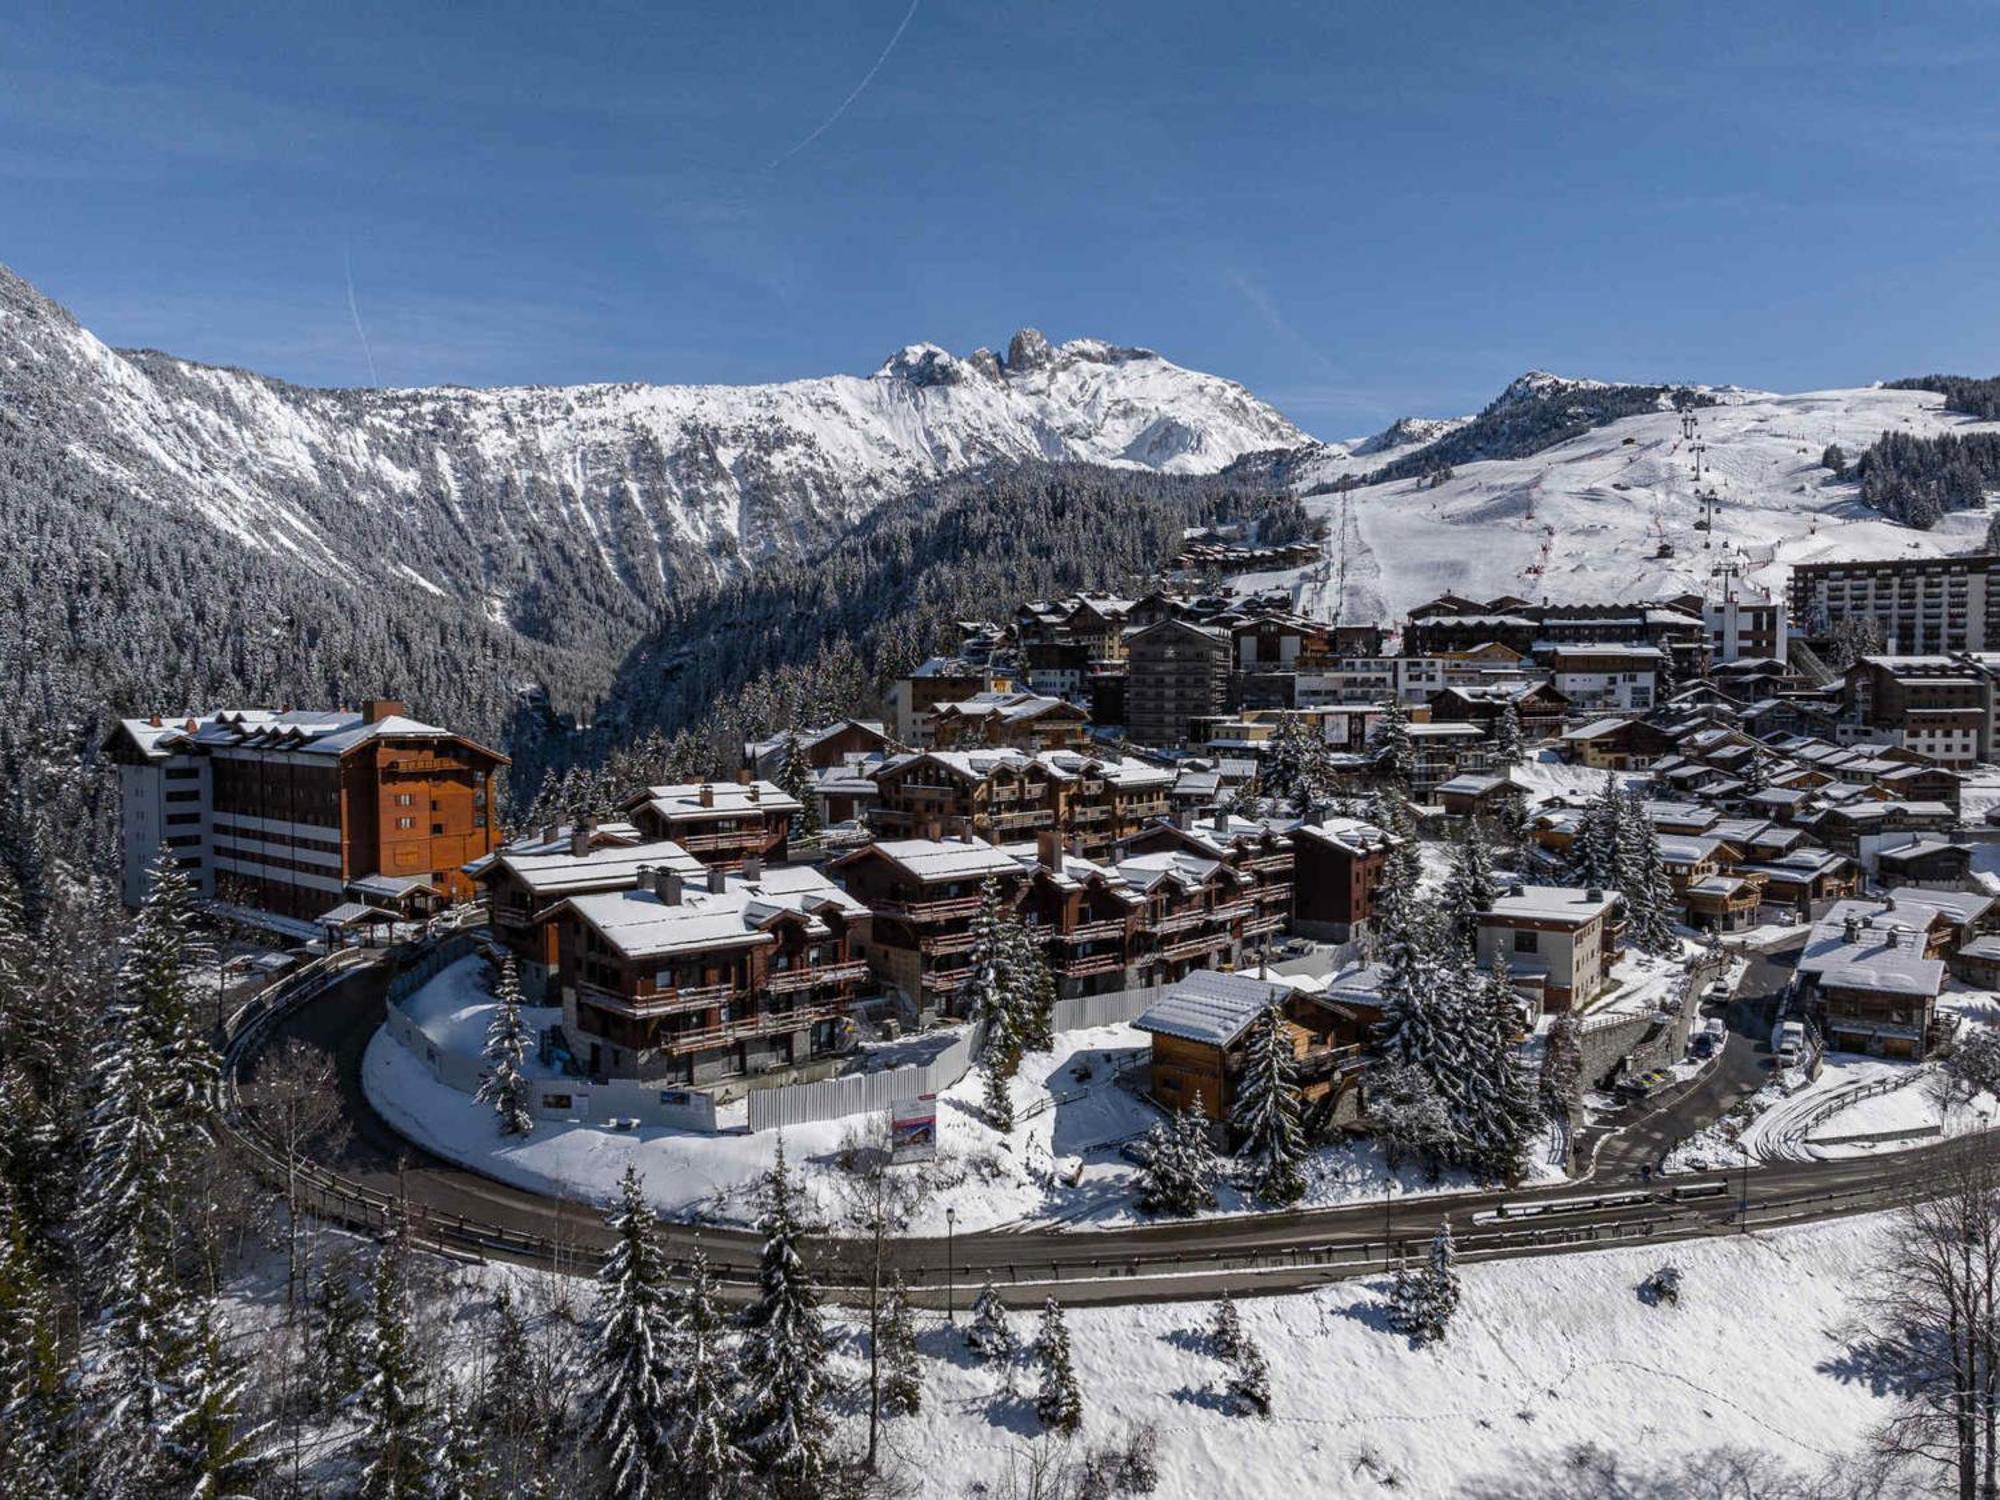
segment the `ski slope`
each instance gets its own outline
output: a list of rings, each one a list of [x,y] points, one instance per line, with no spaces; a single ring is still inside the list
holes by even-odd
[[[1795,564],[1826,559],[1937,556],[1976,548],[1987,521],[1978,511],[1952,515],[1933,531],[1919,532],[1884,520],[1861,504],[1854,479],[1836,479],[1819,463],[1824,448],[1837,442],[1851,461],[1888,429],[1924,435],[1997,426],[1947,412],[1937,394],[1867,388],[1782,395],[1731,390],[1715,392],[1723,404],[1698,411],[1702,490],[1714,486],[1720,507],[1712,546],[1704,547],[1692,450],[1678,413],[1669,410],[1627,417],[1525,458],[1463,464],[1438,488],[1410,479],[1304,498],[1309,512],[1330,525],[1322,560],[1305,567],[1240,575],[1239,589],[1287,588],[1300,608],[1318,617],[1354,621],[1401,618],[1412,607],[1449,590],[1481,600],[1508,593],[1560,602],[1634,600],[1713,590],[1716,565],[1729,561],[1753,585],[1782,591]],[[1301,491],[1366,466],[1331,451],[1302,472]],[[1671,558],[1658,557],[1663,540],[1674,548]]]

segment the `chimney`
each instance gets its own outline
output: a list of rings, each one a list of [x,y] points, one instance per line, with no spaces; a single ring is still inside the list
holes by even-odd
[[[940,823],[935,820],[928,820],[921,825],[920,837],[934,842],[940,840],[942,831]]]
[[[711,783],[702,783],[699,792],[699,805],[704,808],[712,808],[714,804],[714,789]]]
[[[742,878],[747,882],[754,882],[762,879],[763,872],[763,861],[761,856],[753,854],[745,857],[742,867]]]
[[[737,780],[739,785],[749,785],[752,781],[752,777],[751,772],[747,769],[742,769],[737,772]]]
[[[746,781],[748,799],[753,805],[761,802],[761,788],[755,781]]]
[[[392,716],[400,716],[406,714],[406,705],[398,700],[370,698],[362,701],[361,714],[366,723],[378,723]]]
[[[676,906],[681,904],[683,889],[683,878],[678,871],[665,867],[655,867],[652,872],[652,887],[657,898],[662,904]]]
[[[571,857],[581,858],[587,855],[590,849],[590,832],[587,827],[578,826],[571,829],[569,844]]]
[[[1174,810],[1172,817],[1173,825],[1178,829],[1184,832],[1190,830],[1193,819],[1193,810],[1183,807]]]
[[[149,724],[152,728],[159,728],[163,727],[162,718],[159,714],[155,714],[150,717]]]
[[[1068,842],[1068,852],[1073,856],[1079,859],[1083,858],[1083,841],[1080,833],[1071,833]]]
[[[1038,830],[1036,835],[1037,862],[1044,868],[1055,873],[1060,873],[1062,866],[1062,853],[1060,835],[1052,830]]]
[[[1593,902],[1602,901],[1604,894],[1602,888],[1592,886],[1586,889],[1585,894],[1587,900]]]
[[[1519,883],[1514,883],[1507,888],[1506,895],[1512,899],[1519,899],[1525,897],[1525,886]]]
[[[720,864],[710,868],[707,873],[707,881],[709,894],[720,895],[726,893],[727,883],[727,872]]]
[[[1849,945],[1855,945],[1860,942],[1862,928],[1860,919],[1856,916],[1850,915],[1845,918],[1843,926],[1843,941]]]
[[[1887,912],[1894,912],[1897,908],[1896,898],[1892,892],[1884,896],[1883,909]]]
[[[552,845],[556,842],[558,835],[558,827],[554,822],[542,825],[539,834],[539,842],[545,845]]]

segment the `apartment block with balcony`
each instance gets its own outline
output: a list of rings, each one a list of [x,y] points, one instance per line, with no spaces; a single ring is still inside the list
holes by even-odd
[[[557,927],[540,919],[552,906],[573,896],[651,887],[655,871],[673,871],[694,884],[706,880],[706,868],[672,841],[646,840],[632,824],[610,823],[539,827],[509,842],[496,852],[465,867],[469,876],[486,892],[491,930],[516,959],[523,994],[531,1004],[560,999],[560,969]]]
[[[1012,900],[1027,874],[1021,860],[993,844],[977,840],[915,838],[882,840],[835,860],[832,866],[850,893],[873,913],[862,949],[877,980],[926,1012],[955,1009],[970,978],[969,957],[974,941],[973,929],[987,879],[997,880],[1005,898]]]
[[[678,869],[654,867],[645,886],[569,897],[543,916],[555,928],[565,1032],[570,1049],[592,1078],[629,1078],[672,1086],[710,1086],[832,1059],[853,1045],[851,1012],[870,985],[863,955],[868,909],[816,870],[801,865],[762,870],[754,865],[740,876],[712,866],[690,881]]]
[[[1295,895],[1295,849],[1293,835],[1301,820],[1294,818],[1254,818],[1218,813],[1202,819],[1184,815],[1169,823],[1157,823],[1124,841],[1120,852],[1133,856],[1179,849],[1218,861],[1239,874],[1255,910],[1243,921],[1242,934],[1245,944],[1253,949],[1274,941],[1291,928]]]
[[[804,810],[799,802],[771,781],[746,777],[742,782],[724,781],[651,786],[627,800],[620,809],[645,837],[673,841],[704,865],[735,871],[752,858],[767,864],[785,861],[793,819]]]
[[[1989,650],[1989,621],[2000,621],[2000,556],[1973,556],[1803,563],[1793,568],[1790,585],[1791,619],[1799,630],[1818,636],[1843,621],[1858,620],[1874,624],[1891,654],[1912,655]]]
[[[1099,852],[1168,811],[1175,773],[1131,758],[1097,756],[1082,751],[1052,750],[1031,756],[1016,750],[991,751],[931,751],[893,759],[877,770],[878,803],[869,818],[879,834],[907,837],[962,836],[998,843],[1030,838],[1044,830],[1056,831],[1085,852]]]

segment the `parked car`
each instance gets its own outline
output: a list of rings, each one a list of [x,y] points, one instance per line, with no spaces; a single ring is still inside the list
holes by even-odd
[[[1773,1036],[1772,1047],[1780,1067],[1788,1067],[1796,1064],[1803,1057],[1805,1046],[1805,1033],[1803,1023],[1795,1021],[1787,1021],[1780,1024]]]
[[[1643,1100],[1651,1097],[1673,1082],[1673,1075],[1666,1070],[1655,1069],[1637,1077],[1623,1081],[1618,1087],[1618,1092],[1624,1097],[1631,1100]]]

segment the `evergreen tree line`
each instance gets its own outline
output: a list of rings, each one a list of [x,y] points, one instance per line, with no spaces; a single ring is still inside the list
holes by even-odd
[[[1985,507],[1986,490],[2000,484],[2000,433],[1948,433],[1929,438],[1887,430],[1857,461],[1862,500],[1891,519],[1914,528],[1928,530],[1949,513]]]
[[[1951,375],[1934,374],[1885,382],[1886,389],[1927,391],[1943,395],[1948,409],[1983,420],[2000,420],[2000,377],[1981,378]]]

